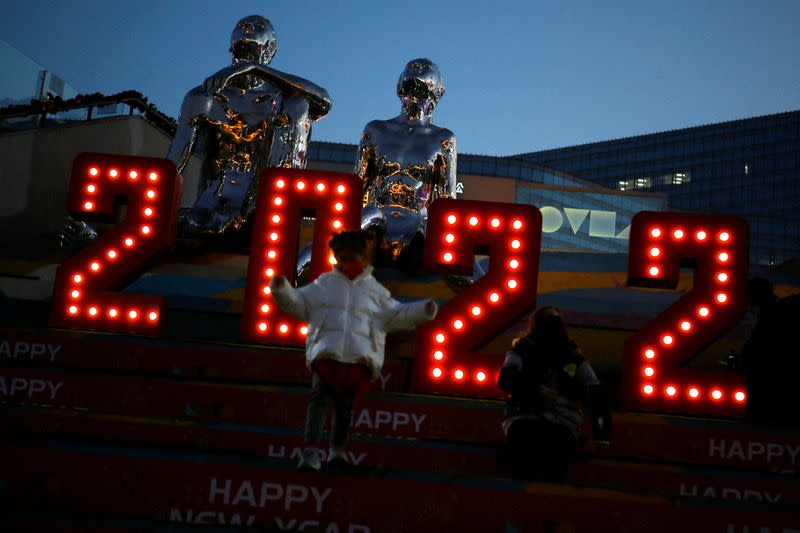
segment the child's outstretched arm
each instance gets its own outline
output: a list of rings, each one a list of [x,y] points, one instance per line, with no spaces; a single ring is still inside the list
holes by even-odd
[[[432,320],[437,314],[438,308],[435,302],[431,299],[424,301],[402,304],[390,296],[387,296],[383,302],[383,321],[386,331],[409,330],[415,329],[421,323]]]
[[[308,285],[298,290],[293,287],[283,275],[279,275],[272,279],[270,286],[274,298],[279,308],[286,313],[306,322],[310,321],[309,312],[310,307],[305,289],[312,286]]]

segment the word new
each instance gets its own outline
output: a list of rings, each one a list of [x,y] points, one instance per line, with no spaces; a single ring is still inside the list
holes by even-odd
[[[32,360],[42,356],[49,356],[50,362],[54,361],[57,353],[62,349],[62,345],[20,341],[12,342],[3,339],[0,343],[0,355],[10,359],[23,358],[28,358]]]
[[[252,526],[255,522],[255,516],[250,515],[243,521],[239,514],[234,514],[227,516],[224,512],[212,511],[204,511],[196,512],[191,509],[187,509],[183,514],[179,508],[170,508],[169,522],[194,524],[217,525],[226,525],[237,526],[241,525]]]
[[[55,383],[47,380],[0,376],[0,394],[9,398],[19,394],[27,394],[28,398],[33,398],[34,394],[49,391],[50,400],[54,400],[58,391],[63,384],[63,381]]]
[[[209,504],[216,504],[220,497],[224,505],[237,505],[246,504],[254,508],[265,508],[268,502],[276,502],[282,508],[288,512],[296,504],[303,505],[312,499],[317,513],[321,513],[324,502],[332,494],[332,488],[322,490],[314,486],[310,486],[291,484],[284,485],[279,483],[262,482],[259,484],[246,480],[237,485],[235,493],[233,490],[234,486],[232,479],[226,479],[222,485],[216,478],[212,478],[210,483]]]

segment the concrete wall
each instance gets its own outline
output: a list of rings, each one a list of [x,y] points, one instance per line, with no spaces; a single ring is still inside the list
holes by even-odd
[[[57,248],[57,234],[66,217],[66,197],[72,162],[77,154],[85,151],[155,157],[164,157],[168,150],[171,138],[140,116],[126,116],[78,123],[0,135],[0,233],[2,241],[2,257],[33,258],[52,254]],[[201,163],[200,158],[194,157],[185,170],[182,205],[191,204],[196,196]]]

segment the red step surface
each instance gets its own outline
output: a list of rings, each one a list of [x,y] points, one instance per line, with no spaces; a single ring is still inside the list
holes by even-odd
[[[222,521],[282,528],[292,527],[312,531],[524,531],[536,529],[543,520],[552,520],[578,531],[692,531],[725,532],[800,528],[799,513],[762,506],[676,503],[662,498],[634,496],[613,492],[545,484],[520,484],[508,481],[482,482],[474,479],[457,482],[431,474],[423,476],[405,475],[384,476],[309,474],[227,456],[91,447],[50,446],[32,442],[0,444],[4,501],[20,510],[57,512],[90,513],[96,517],[114,516],[215,524]]]
[[[298,460],[302,447],[302,438],[299,432],[280,431],[263,428],[225,425],[211,425],[194,422],[136,418],[113,415],[94,415],[71,411],[57,410],[7,409],[0,412],[0,430],[9,436],[51,438],[62,437],[135,446],[166,446],[171,448],[217,450],[275,459]],[[800,506],[800,484],[795,477],[763,473],[752,473],[706,468],[695,468],[588,458],[584,454],[570,468],[566,482],[578,485],[660,495],[673,498],[703,498],[736,500],[771,504]],[[484,476],[504,476],[509,474],[509,468],[503,465],[502,447],[485,447],[388,438],[354,438],[348,448],[350,462],[357,467],[378,467],[396,470],[436,472],[457,475]]]
[[[0,367],[0,399],[15,405],[46,405],[85,409],[95,412],[253,425],[295,430],[301,427],[304,419],[308,391],[302,388],[216,383],[167,377],[161,378],[42,368]],[[745,425],[739,422],[644,414],[621,413],[615,416],[615,435],[610,449],[596,452],[599,456],[683,464],[697,464],[763,471],[797,471],[800,463],[800,431],[771,429]],[[496,446],[505,440],[500,427],[502,403],[463,399],[388,393],[371,393],[356,407],[354,433],[404,438],[428,439]]]
[[[0,365],[16,364],[34,366],[97,370],[132,373],[218,379],[235,382],[250,382],[310,385],[310,374],[306,366],[304,351],[300,349],[261,346],[179,342],[111,334],[11,329],[0,329]],[[404,391],[407,382],[408,368],[407,361],[386,359],[380,378],[373,383],[373,390]]]

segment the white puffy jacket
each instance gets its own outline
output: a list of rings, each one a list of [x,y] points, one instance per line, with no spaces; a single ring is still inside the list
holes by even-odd
[[[346,363],[363,363],[369,366],[373,379],[378,377],[384,361],[385,338],[388,331],[414,329],[417,325],[436,316],[437,307],[431,315],[425,312],[426,301],[403,304],[392,298],[391,293],[372,276],[373,267],[369,266],[353,281],[336,269],[321,275],[312,283],[296,290],[287,281],[277,287],[274,278],[271,284],[272,293],[278,306],[285,312],[307,322],[309,327],[306,345],[306,360],[309,370],[314,361],[327,358]]]

